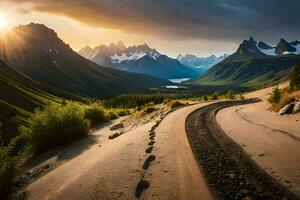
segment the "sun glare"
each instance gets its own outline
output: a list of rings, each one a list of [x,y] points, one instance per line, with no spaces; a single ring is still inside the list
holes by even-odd
[[[7,20],[5,16],[6,15],[0,14],[0,28],[3,29],[7,28]]]

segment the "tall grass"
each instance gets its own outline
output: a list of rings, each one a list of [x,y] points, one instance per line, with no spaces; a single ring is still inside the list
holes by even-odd
[[[278,102],[274,104],[273,105],[273,109],[274,111],[278,111],[286,105],[292,102],[293,102],[298,99],[299,101],[300,97],[300,91],[296,91],[291,93],[287,92],[284,92],[282,93],[280,98]]]

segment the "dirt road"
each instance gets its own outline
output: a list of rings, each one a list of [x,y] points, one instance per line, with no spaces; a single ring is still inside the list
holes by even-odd
[[[35,181],[26,188],[28,199],[107,199],[111,200],[116,199],[136,199],[137,197],[141,199],[212,199],[210,193],[198,168],[187,139],[185,131],[185,120],[188,114],[194,110],[204,105],[200,104],[183,108],[169,114],[161,121],[164,116],[158,115],[152,121],[131,130],[117,138],[107,141],[109,130],[105,128],[99,130],[93,134],[94,141],[83,147],[82,146],[83,140],[68,148],[69,149],[59,156],[63,157],[73,152],[73,156],[61,165]],[[77,150],[78,146],[82,147],[79,152]]]

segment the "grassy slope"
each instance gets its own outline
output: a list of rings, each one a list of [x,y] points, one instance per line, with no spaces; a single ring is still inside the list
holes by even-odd
[[[254,88],[269,84],[277,80],[279,80],[288,75],[293,65],[300,63],[300,56],[286,56],[273,58],[275,57],[256,59],[250,59],[242,61],[226,61],[219,63],[205,73],[201,76],[188,82],[189,83],[197,85],[238,85],[244,87]]]
[[[52,103],[61,103],[64,98],[76,100],[85,101],[85,99],[53,88],[35,81],[23,74],[7,66],[4,62],[0,61],[0,121],[2,124],[2,128],[4,133],[2,138],[6,141],[10,138],[16,134],[18,125],[22,124],[26,124],[26,121],[30,114],[35,108],[40,107]]]

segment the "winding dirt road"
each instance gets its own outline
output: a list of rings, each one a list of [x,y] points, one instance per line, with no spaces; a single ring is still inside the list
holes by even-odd
[[[164,118],[164,116],[156,116],[152,121],[127,132],[119,137],[109,141],[106,139],[109,132],[108,128],[103,128],[93,134],[93,142],[89,142],[77,155],[72,157],[61,165],[35,181],[26,188],[28,199],[40,200],[45,199],[134,199],[138,198],[143,199],[187,199],[191,200],[195,199],[212,199],[211,195],[195,160],[186,136],[185,129],[185,121],[187,116],[193,111],[207,104],[199,104],[183,108],[171,113]],[[78,151],[78,147],[83,145],[84,141],[80,141],[68,148],[69,149],[59,156],[63,157]]]

